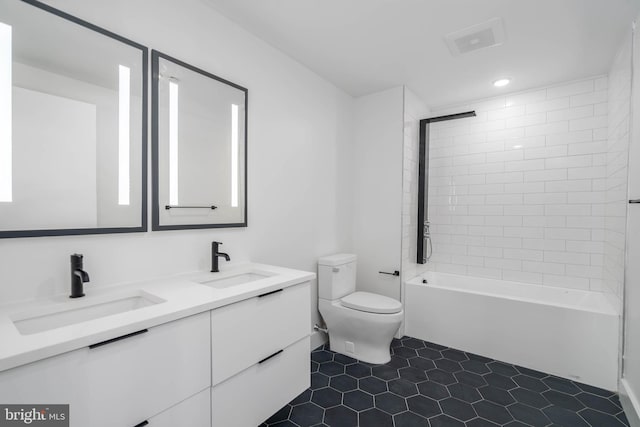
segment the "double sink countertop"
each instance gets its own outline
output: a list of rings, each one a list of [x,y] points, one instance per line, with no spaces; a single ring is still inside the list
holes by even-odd
[[[9,304],[0,306],[0,371],[6,370],[155,326],[315,279],[314,273],[267,265],[247,262],[227,265],[219,273],[201,272],[187,273],[169,277],[109,286],[85,287],[86,297],[70,299],[67,294],[26,302]]]

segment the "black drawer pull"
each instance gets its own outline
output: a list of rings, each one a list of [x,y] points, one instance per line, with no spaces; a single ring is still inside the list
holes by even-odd
[[[260,298],[277,293],[284,291],[282,290],[284,289],[280,289],[276,290],[259,295],[258,294],[258,298]]]
[[[92,349],[106,345],[118,341],[135,336],[148,332],[148,329],[144,329],[135,332],[118,337],[100,342],[95,344],[90,345],[89,348]],[[139,425],[143,425],[145,424],[141,424]]]
[[[259,361],[258,364],[261,364],[265,362],[283,352],[283,349],[280,350],[265,358]]]
[[[142,427],[147,425],[150,423],[146,420],[134,426],[135,427]]]
[[[630,202],[628,203],[632,204],[636,204],[640,203],[640,199],[633,199],[628,201]]]

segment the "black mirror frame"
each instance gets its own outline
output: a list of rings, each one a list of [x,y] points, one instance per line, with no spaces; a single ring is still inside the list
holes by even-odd
[[[152,227],[153,231],[173,230],[221,228],[247,227],[248,201],[248,122],[248,89],[220,77],[153,49],[151,53],[152,71],[152,157]],[[244,153],[244,221],[240,223],[196,224],[172,225],[160,225],[159,220],[160,207],[159,192],[159,73],[159,62],[161,58],[217,81],[231,86],[244,92],[245,96]]]
[[[36,0],[21,0],[21,1],[73,23],[89,29],[140,50],[142,54],[142,124],[141,143],[142,169],[141,186],[142,190],[141,199],[141,225],[132,227],[112,227],[96,228],[62,229],[22,230],[0,231],[0,238],[36,237],[49,236],[104,234],[143,232],[148,231],[147,209],[148,201],[147,188],[148,184],[147,175],[148,113],[148,48],[138,43],[55,8]]]

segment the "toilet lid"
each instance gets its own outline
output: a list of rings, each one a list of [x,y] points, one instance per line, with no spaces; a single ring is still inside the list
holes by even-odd
[[[355,292],[342,298],[341,301],[342,305],[348,308],[371,313],[389,314],[401,312],[402,307],[400,301],[384,296],[367,292]]]

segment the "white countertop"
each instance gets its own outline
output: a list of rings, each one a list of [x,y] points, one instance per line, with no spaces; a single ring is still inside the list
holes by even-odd
[[[85,287],[85,297],[71,300],[66,294],[36,301],[0,306],[0,371],[2,371],[124,335],[213,309],[272,291],[309,281],[315,278],[314,273],[255,263],[242,263],[221,267],[220,273],[194,272],[164,278],[118,285],[93,288],[89,285]],[[31,316],[91,306],[115,299],[146,294],[165,301],[150,306],[36,333],[22,335],[15,326],[13,320]],[[220,289],[200,283],[210,280],[219,279],[253,271],[264,272],[273,275],[261,279]]]

